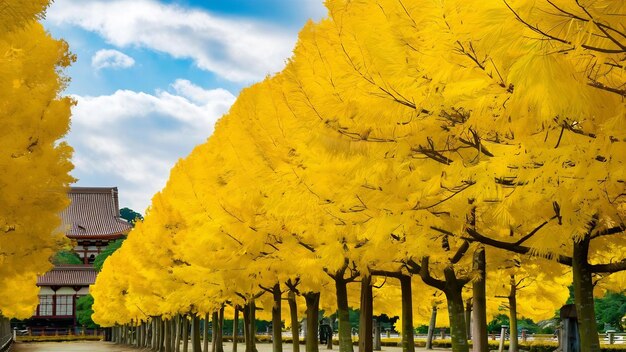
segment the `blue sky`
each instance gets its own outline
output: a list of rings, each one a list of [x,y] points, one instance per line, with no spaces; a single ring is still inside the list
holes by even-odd
[[[212,132],[215,121],[227,111],[241,89],[281,69],[290,55],[299,30],[309,19],[318,20],[327,14],[321,0],[160,0],[56,0],[48,10],[44,25],[57,38],[65,39],[79,59],[66,73],[72,80],[66,92],[78,102],[73,110],[72,125],[67,141],[75,148],[73,173],[79,186],[119,186],[120,203],[142,213],[149,204],[151,197],[165,185],[170,169],[178,159],[187,155],[195,145],[203,142]]]

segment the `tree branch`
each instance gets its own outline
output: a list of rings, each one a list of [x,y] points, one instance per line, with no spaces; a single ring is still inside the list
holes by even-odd
[[[613,273],[626,270],[626,259],[620,260],[622,261],[612,263],[604,264],[596,264],[590,265],[590,268],[593,273]]]
[[[450,264],[455,264],[459,262],[463,257],[469,248],[469,241],[465,240],[464,240],[462,244],[457,250],[457,251],[454,256],[450,259]]]
[[[598,237],[623,233],[624,232],[626,231],[626,225],[622,224],[622,225],[610,228],[600,231],[598,231],[591,236],[591,239],[594,239]]]
[[[550,253],[542,255],[537,255],[532,253],[531,248],[513,243],[492,239],[482,235],[475,230],[468,228],[466,230],[467,234],[471,236],[470,240],[474,240],[489,246],[509,251],[520,254],[530,254],[534,256],[541,257],[548,259],[554,258],[560,263],[564,265],[571,266],[572,264],[572,257],[565,256],[563,255]]]
[[[414,260],[410,259],[406,262],[407,268],[411,273],[416,274],[420,276],[423,282],[430,286],[441,290],[445,290],[446,284],[444,280],[440,280],[435,278],[431,276],[429,266],[429,257],[427,256],[422,258],[421,264],[416,263]]]

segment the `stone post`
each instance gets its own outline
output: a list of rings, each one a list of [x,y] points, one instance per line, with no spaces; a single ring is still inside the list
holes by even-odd
[[[562,327],[560,331],[560,350],[563,352],[581,352],[580,347],[580,341],[578,329],[576,308],[574,304],[570,304],[562,307],[560,311],[560,315]]]
[[[381,329],[380,324],[378,320],[374,318],[373,321],[373,329],[374,333],[373,346],[373,350],[377,351],[381,351],[382,350],[381,345]]]
[[[498,352],[504,352],[504,342],[505,340],[508,327],[509,326],[503,325],[501,327],[501,332],[500,336],[499,347]]]

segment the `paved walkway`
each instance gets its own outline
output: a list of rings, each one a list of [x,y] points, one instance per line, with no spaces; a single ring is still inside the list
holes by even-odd
[[[136,352],[140,350],[130,347],[126,347],[108,342],[100,342],[87,341],[83,342],[49,342],[27,343],[17,343],[12,347],[11,352],[129,352],[131,351]],[[262,344],[260,343],[256,345],[259,352],[272,352],[272,344]],[[383,347],[382,352],[401,352],[401,347]],[[290,343],[283,345],[283,352],[292,352]],[[232,346],[229,342],[224,344],[225,352],[231,352]],[[330,351],[324,346],[320,346],[319,351],[324,352]],[[237,350],[243,352],[243,346],[239,345]],[[422,348],[416,348],[416,351],[428,351]],[[338,352],[338,347],[335,345],[333,351]],[[437,349],[440,351],[451,351],[448,349]],[[301,345],[301,352],[304,352],[304,345]],[[358,352],[358,348],[355,345],[355,352]]]

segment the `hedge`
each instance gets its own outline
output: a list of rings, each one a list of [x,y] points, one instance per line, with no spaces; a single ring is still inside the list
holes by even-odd
[[[53,342],[76,341],[101,341],[103,338],[103,336],[83,335],[60,335],[58,336],[17,336],[16,339],[19,342],[27,342],[25,343],[34,342]]]

